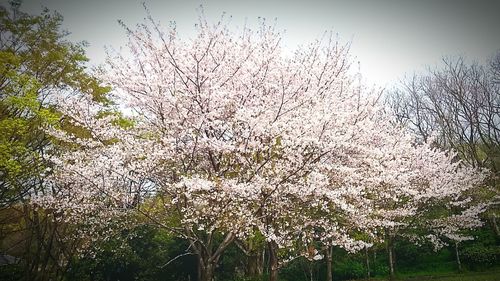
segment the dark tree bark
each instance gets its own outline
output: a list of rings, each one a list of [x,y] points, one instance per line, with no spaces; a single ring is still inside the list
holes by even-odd
[[[386,242],[388,257],[389,266],[390,280],[394,280],[395,278],[395,261],[396,259],[394,251],[393,238],[389,231],[386,231]]]
[[[395,278],[395,274],[394,265],[395,261],[394,252],[392,245],[388,248],[389,261],[390,275],[390,280],[394,280]]]
[[[199,281],[212,281],[213,279],[213,275],[214,265],[209,263],[207,264],[201,264],[199,268],[200,272],[199,273]]]
[[[213,281],[214,274],[214,270],[222,254],[230,244],[234,241],[235,237],[234,233],[228,233],[225,237],[223,241],[219,244],[217,248],[213,252],[213,234],[208,235],[207,241],[203,242],[200,239],[191,241],[194,250],[198,257],[198,281]]]
[[[278,248],[277,244],[273,241],[269,241],[271,242],[268,242],[269,256],[269,281],[277,281],[278,279],[278,258],[277,254]]]
[[[462,267],[458,248],[459,243],[457,242],[455,242],[455,250],[457,266],[459,271],[462,271]]]
[[[492,227],[494,231],[497,236],[500,236],[500,230],[498,226],[498,224],[496,219],[496,215],[494,212],[491,216]]]
[[[263,256],[261,252],[251,253],[247,258],[246,271],[247,276],[252,277],[256,277],[262,275],[263,271]]]
[[[245,241],[235,240],[236,244],[245,255],[246,257],[244,267],[245,265],[244,271],[246,276],[251,277],[257,277],[262,275],[264,270],[264,265],[265,249],[264,245],[259,244],[252,241]]]
[[[326,254],[327,272],[327,281],[333,281],[333,269],[332,262],[333,248],[332,246],[328,246],[326,250]]]
[[[367,278],[369,281],[371,277],[370,262],[369,256],[369,252],[367,247],[365,247],[365,254],[367,270]]]

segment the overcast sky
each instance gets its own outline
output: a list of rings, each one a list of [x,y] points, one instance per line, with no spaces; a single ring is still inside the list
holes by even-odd
[[[121,18],[128,26],[142,22],[146,14],[141,3],[146,2],[154,18],[166,25],[171,21],[175,21],[179,32],[184,38],[194,34],[194,26],[198,17],[198,9],[201,3],[209,20],[218,20],[223,12],[232,17],[232,24],[239,27],[246,21],[250,24],[256,24],[258,16],[271,20],[277,19],[277,27],[286,31],[284,44],[290,49],[318,38],[325,30],[332,30],[337,33],[343,42],[352,41],[351,53],[356,56],[360,64],[361,71],[367,80],[382,86],[389,86],[404,75],[423,70],[426,65],[434,66],[439,64],[441,57],[463,55],[472,60],[483,61],[500,49],[500,0],[342,0],[315,0],[304,1],[288,0],[249,0],[245,1],[227,0],[92,0],[24,0],[21,9],[31,13],[39,13],[42,6],[59,11],[64,17],[64,28],[71,32],[70,39],[78,41],[84,40],[91,44],[86,53],[95,64],[104,61],[104,45],[116,47],[125,45],[126,35],[116,21]],[[3,5],[7,0],[0,0]]]

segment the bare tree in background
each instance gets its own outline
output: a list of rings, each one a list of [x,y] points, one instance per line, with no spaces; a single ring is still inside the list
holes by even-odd
[[[499,189],[500,169],[500,51],[483,67],[477,63],[467,64],[463,57],[443,59],[443,66],[438,69],[430,69],[426,74],[414,76],[402,82],[401,87],[393,91],[388,97],[388,103],[397,116],[397,121],[402,123],[422,137],[423,142],[428,140],[432,134],[437,134],[436,142],[439,146],[456,150],[461,159],[477,167],[486,167],[492,171],[492,181],[497,190]],[[490,217],[495,232],[500,235],[499,229],[497,225],[495,212],[492,211]]]
[[[438,134],[437,142],[440,146],[454,149],[460,154],[461,158],[475,166],[491,168],[497,175],[500,169],[500,52],[490,62],[489,66],[482,66],[475,63],[468,65],[463,58],[453,59],[443,59],[443,69],[430,70],[426,75],[414,76],[402,83],[402,88],[395,90],[389,97],[389,104],[395,112],[400,122],[405,124],[421,136],[423,140],[427,140],[433,133]]]

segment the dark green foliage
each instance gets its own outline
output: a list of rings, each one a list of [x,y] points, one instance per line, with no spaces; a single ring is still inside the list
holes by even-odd
[[[387,264],[377,263],[373,266],[372,272],[373,270],[372,276],[388,276],[390,271],[388,266]]]
[[[184,254],[189,245],[185,241],[174,238],[168,235],[163,231],[150,226],[145,225],[129,231],[123,231],[120,237],[116,237],[99,245],[99,249],[95,257],[86,257],[75,260],[66,277],[67,280],[104,280],[108,281],[119,280],[123,281],[132,280],[189,280],[189,275],[192,281],[196,279],[196,258],[192,255],[186,255],[173,260],[176,256]]]
[[[470,267],[470,268],[474,270],[487,268],[497,264],[499,260],[500,256],[500,247],[486,247],[483,245],[476,245],[474,246],[465,248],[462,252],[462,257],[463,261],[467,263]]]
[[[421,246],[417,246],[407,241],[397,241],[396,246],[397,268],[398,272],[405,274],[419,271],[424,272],[428,271],[437,272],[450,272],[456,270],[457,266],[456,265],[454,254],[452,247],[446,247],[436,252],[430,244],[426,244]]]
[[[306,259],[301,257],[294,260],[285,266],[280,272],[279,276],[280,280],[295,281],[307,280],[311,280],[311,273],[313,280],[322,280],[326,277],[325,270],[325,261],[316,261],[312,262]]]
[[[366,268],[361,259],[357,259],[354,257],[350,257],[339,261],[333,271],[334,278],[338,280],[358,279],[366,277]]]
[[[235,280],[239,278],[244,278],[244,272],[243,255],[236,245],[232,245],[226,249],[223,254],[215,270],[215,274],[222,280]]]
[[[227,281],[231,280],[232,281],[264,281],[268,280],[268,278],[267,274],[263,274],[262,276],[254,277],[238,276],[233,279],[228,279]],[[223,280],[225,279],[220,279]]]
[[[10,265],[1,265],[0,268],[0,280],[7,281],[14,281],[21,280],[23,276],[23,267],[20,265],[16,264],[12,264]]]
[[[500,265],[500,238],[492,231],[488,231],[482,230],[476,232],[476,238],[475,240],[464,243],[460,252],[463,262],[467,265],[470,270],[483,270]]]
[[[102,250],[97,253],[95,257],[87,257],[75,260],[65,280],[110,280],[180,280],[196,280],[197,272],[196,256],[188,254],[177,259],[166,266],[161,267],[178,255],[185,254],[189,244],[184,241],[170,236],[164,231],[148,225],[144,225],[129,231],[123,231],[120,237],[116,237],[100,245]],[[396,266],[397,276],[404,279],[427,280],[425,276],[444,276],[456,274],[457,270],[454,252],[454,247],[450,246],[435,252],[430,245],[417,246],[405,241],[396,241],[395,245],[397,262]],[[476,240],[465,243],[459,247],[463,265],[467,270],[481,274],[477,270],[492,270],[500,266],[497,249],[498,239],[490,228],[485,227],[475,232]],[[338,248],[334,248],[333,257],[333,276],[335,281],[358,279],[367,278],[366,256],[364,252],[352,254]],[[215,271],[216,281],[260,281],[267,280],[266,270],[262,276],[252,278],[244,276],[244,254],[233,244],[223,255],[219,264]],[[279,280],[286,281],[325,280],[326,276],[326,264],[324,260],[312,262],[304,258],[297,258],[289,263],[280,270]],[[369,251],[371,277],[377,279],[388,277],[387,255],[385,249],[381,245]]]

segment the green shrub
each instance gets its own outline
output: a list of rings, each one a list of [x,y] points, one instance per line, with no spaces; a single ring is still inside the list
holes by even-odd
[[[367,273],[365,265],[360,261],[352,259],[347,259],[342,261],[341,261],[334,265],[333,274],[335,279],[340,280],[353,279],[357,279],[366,277]]]
[[[483,245],[479,244],[478,246],[477,244],[465,248],[461,251],[461,255],[462,261],[472,269],[474,270],[478,269],[491,267],[498,264],[500,260],[500,247],[496,246],[491,246],[487,247]]]

